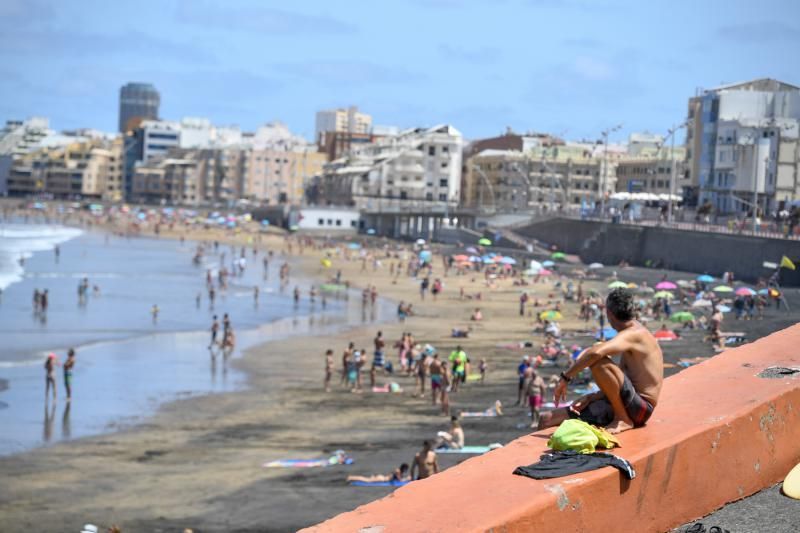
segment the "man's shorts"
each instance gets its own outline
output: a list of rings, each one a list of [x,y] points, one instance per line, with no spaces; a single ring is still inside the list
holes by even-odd
[[[650,417],[654,409],[652,405],[641,397],[635,389],[627,375],[625,375],[623,384],[620,394],[622,401],[628,415],[634,423],[634,427],[639,427],[644,425]],[[589,403],[579,414],[571,409],[568,410],[570,418],[578,418],[590,424],[598,426],[608,426],[614,419],[613,405],[604,397]]]
[[[532,395],[534,396],[529,396],[529,405],[531,409],[541,408],[543,404],[543,397],[540,395]]]

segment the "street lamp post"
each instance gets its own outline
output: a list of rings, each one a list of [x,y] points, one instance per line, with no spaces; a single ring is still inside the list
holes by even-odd
[[[668,205],[668,222],[673,223],[673,197],[675,191],[677,164],[675,157],[675,134],[680,129],[688,126],[688,121],[685,121],[677,126],[673,126],[669,131],[668,134],[671,138],[671,168],[670,181]]]
[[[617,131],[621,129],[622,125],[621,124],[602,131],[602,135],[604,144],[603,160],[601,180],[600,190],[601,202],[601,207],[600,214],[601,220],[605,215],[605,193],[608,168],[608,144],[609,134]]]

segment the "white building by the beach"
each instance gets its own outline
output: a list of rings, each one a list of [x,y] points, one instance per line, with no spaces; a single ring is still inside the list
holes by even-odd
[[[417,128],[404,131],[395,136],[385,137],[356,149],[351,157],[338,160],[330,163],[318,183],[319,188],[316,200],[317,204],[352,205],[365,210],[398,209],[410,207],[429,209],[448,209],[458,206],[460,196],[463,137],[459,131],[447,124],[428,128]]]

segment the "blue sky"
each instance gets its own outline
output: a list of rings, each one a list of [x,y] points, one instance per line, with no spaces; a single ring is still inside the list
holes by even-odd
[[[686,100],[700,87],[767,76],[800,85],[800,2],[791,0],[740,1],[702,0],[648,1],[574,0],[360,0],[275,2],[228,0],[90,1],[0,0],[0,119],[47,115],[56,129],[87,127],[116,130],[119,87],[129,81],[152,81],[162,93],[161,117],[204,116],[219,124],[238,124],[248,131],[275,118],[285,122],[295,131],[312,138],[316,109],[354,104],[373,115],[375,123],[405,127],[451,123],[471,138],[496,135],[506,129],[546,131],[572,138],[596,138],[601,130],[622,122],[621,139],[633,131],[663,132],[686,115]]]

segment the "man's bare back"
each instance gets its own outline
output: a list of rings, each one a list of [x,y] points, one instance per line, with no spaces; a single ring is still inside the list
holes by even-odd
[[[618,334],[629,348],[621,354],[620,368],[629,378],[637,392],[654,407],[657,405],[663,382],[663,354],[657,340],[643,325],[635,321],[632,326],[622,331]]]

